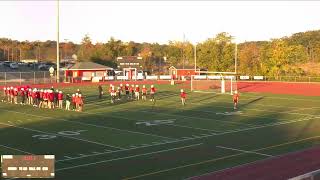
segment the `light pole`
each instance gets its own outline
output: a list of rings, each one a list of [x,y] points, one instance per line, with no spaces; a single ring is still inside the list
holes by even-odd
[[[56,75],[56,79],[57,83],[59,83],[60,73],[59,71],[60,67],[60,62],[59,55],[60,57],[59,48],[59,0],[57,0],[57,36],[56,51],[56,58],[57,56],[56,63],[57,68],[56,72],[57,70]]]
[[[235,74],[237,74],[237,53],[238,49],[236,40],[235,36],[231,36],[232,40],[233,38],[235,42],[235,50],[234,55],[235,57],[234,59],[235,63],[234,61],[235,67]]]
[[[197,61],[196,63],[197,59],[197,53],[196,55],[197,48],[196,50],[197,46],[197,43],[195,43],[194,48],[194,69],[196,73],[196,68],[197,70],[196,66],[197,68]]]

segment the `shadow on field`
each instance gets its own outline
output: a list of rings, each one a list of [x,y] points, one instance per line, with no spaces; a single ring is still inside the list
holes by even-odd
[[[125,147],[129,145],[162,140],[166,137],[180,140],[184,137],[189,137],[194,139],[182,140],[187,143],[204,143],[205,149],[180,150],[170,153],[160,153],[156,155],[150,155],[137,158],[133,157],[128,159],[89,165],[85,167],[59,172],[60,179],[119,179],[195,163],[240,152],[236,151],[218,149],[216,145],[249,151],[312,136],[319,135],[320,122],[315,120],[303,120],[304,116],[296,114],[283,113],[290,110],[291,101],[285,102],[280,106],[277,101],[268,99],[264,97],[246,101],[246,97],[241,97],[238,111],[233,111],[232,97],[225,95],[188,93],[187,106],[181,107],[178,89],[175,91],[163,89],[156,94],[156,103],[148,101],[128,101],[124,99],[114,104],[110,103],[109,96],[104,96],[102,100],[97,99],[96,91],[87,91],[85,95],[87,104],[83,113],[69,111],[40,109],[24,106],[0,104],[0,144],[12,147],[35,154],[55,154],[61,159],[63,155],[77,151],[84,152],[94,149],[106,149],[116,150],[117,148],[106,147],[101,144],[105,144],[117,147]],[[181,169],[160,173],[156,173],[146,177],[146,179],[180,179],[228,167],[228,164],[210,162],[208,166],[202,169],[195,166],[187,166]],[[72,136],[90,141],[86,142],[62,137],[49,138],[62,131],[76,131],[78,130],[88,130],[80,136]],[[136,125],[137,122],[146,121],[163,120],[174,119],[174,125]],[[234,166],[245,162],[245,160],[235,159]],[[291,147],[280,153],[292,151],[297,147]],[[93,163],[84,161],[80,163]],[[165,145],[162,149],[168,149]],[[273,104],[278,106],[272,108]]]

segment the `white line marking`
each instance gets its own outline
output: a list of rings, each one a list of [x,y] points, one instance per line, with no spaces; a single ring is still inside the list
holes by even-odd
[[[158,137],[162,138],[171,139],[173,138],[161,136],[152,134],[150,134],[139,132],[127,130],[115,128],[104,126],[103,126],[87,123],[77,121],[73,121],[62,118],[48,117],[37,115],[27,113],[23,112],[8,110],[0,109],[0,110],[10,112],[22,114],[28,115],[41,118],[56,120],[68,122],[78,124],[90,126],[100,128],[115,130],[125,132],[137,134],[151,136]],[[91,113],[81,112],[84,113],[89,114]],[[112,117],[111,115],[110,117]]]
[[[217,134],[218,135],[230,134],[238,132],[244,132],[250,130],[261,129],[261,128],[277,126],[289,124],[298,122],[307,121],[313,119],[313,117],[309,117],[311,118],[298,119],[298,120],[287,121],[276,123],[272,123],[264,125],[262,125],[257,127],[247,128],[231,130],[221,133]]]
[[[24,153],[28,154],[32,154],[30,155],[34,154],[26,151],[25,151],[15,148],[4,145],[0,145],[0,146],[10,149]]]
[[[282,114],[290,114],[295,115],[312,116],[316,116],[316,115],[301,113],[296,113],[292,112],[287,113],[284,111],[277,111],[265,110],[265,109],[263,110],[255,108],[250,108],[246,107],[243,109],[251,111],[250,110],[263,112],[267,112],[279,114],[279,113]],[[214,112],[202,110],[191,109],[191,111],[201,112],[214,113]],[[267,115],[253,115],[256,117],[269,119],[271,119],[267,117],[263,117]],[[188,104],[192,104],[205,105],[209,103],[190,103]],[[213,106],[216,107],[229,108],[225,106],[216,105]],[[239,116],[240,116],[253,117],[251,116],[244,114],[239,114]],[[289,120],[287,119],[279,119],[282,120]],[[165,100],[162,101],[166,102]],[[167,101],[170,102],[172,101]],[[283,107],[282,105],[281,107]],[[286,108],[288,108],[287,106]],[[301,107],[300,109],[302,109]],[[273,108],[273,105],[272,106]]]
[[[199,130],[207,131],[211,132],[215,132],[218,133],[222,131],[220,131],[212,130],[200,128],[193,127],[181,125],[171,124],[164,124],[166,125],[180,127],[192,129]]]
[[[227,147],[221,146],[216,146],[217,148],[226,149],[234,151],[242,152],[251,154],[255,154],[264,156],[269,157],[274,157],[272,155],[261,153],[256,152],[252,151],[248,151],[234,148]]]
[[[81,141],[93,144],[102,145],[100,146],[110,147],[118,149],[125,149],[120,147],[119,147],[105,144],[101,143],[88,140],[84,139],[77,138],[75,137],[67,136],[59,134],[51,133],[43,131],[33,129],[19,126],[18,126],[4,123],[0,123],[0,124],[10,126],[17,128],[31,131],[36,132],[52,135],[59,136],[67,138]]]
[[[64,156],[65,158],[69,159],[73,158],[69,156]]]
[[[79,156],[86,156],[83,154],[79,154]]]
[[[228,124],[232,124],[248,126],[258,126],[256,125],[247,123],[231,122],[222,120],[206,118],[202,117],[197,117],[187,116],[179,114],[164,113],[162,112],[147,111],[139,110],[139,112],[155,114],[160,114],[170,116],[178,117],[182,117],[182,119],[200,119],[209,121],[213,121],[222,122]],[[128,121],[128,118],[122,116],[116,115],[112,115],[111,117],[127,119]],[[90,114],[101,115],[101,113],[106,113],[104,112],[99,112],[101,111],[94,113],[89,113]],[[121,109],[126,109],[128,111],[134,111],[131,109],[127,108],[123,108]],[[137,104],[137,105],[144,106],[146,105],[141,104]],[[96,105],[99,106],[101,105]],[[87,113],[89,112],[85,112]],[[132,120],[131,118],[130,120]]]
[[[107,160],[99,161],[92,163],[82,164],[74,166],[73,166],[62,168],[57,169],[56,171],[61,171],[65,170],[72,169],[80,167],[84,167],[92,165],[104,163],[109,162],[120,160],[133,158],[136,157],[145,156],[149,155],[156,154],[164,152],[168,152],[170,151],[183,149],[193,147],[202,145],[204,143],[200,143],[198,144],[194,144],[186,146],[185,146],[174,148],[163,150],[157,151],[141,154],[140,154],[129,156],[117,158]]]

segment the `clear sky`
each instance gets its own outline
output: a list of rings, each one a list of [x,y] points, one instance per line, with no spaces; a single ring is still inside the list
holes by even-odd
[[[320,1],[225,1],[150,1],[84,1],[68,1],[60,0],[60,41],[67,39],[74,42],[79,43],[85,34],[89,34],[94,42],[105,42],[112,36],[123,41],[150,42],[166,43],[170,40],[177,40],[182,41],[185,33],[186,39],[192,42],[198,42],[214,36],[220,32],[227,32],[236,37],[238,42],[257,40],[268,40],[271,38],[277,38],[285,36],[289,36],[293,33],[311,30],[320,30]],[[0,1],[0,37],[6,37],[19,40],[56,40],[56,1],[51,0],[43,1]]]

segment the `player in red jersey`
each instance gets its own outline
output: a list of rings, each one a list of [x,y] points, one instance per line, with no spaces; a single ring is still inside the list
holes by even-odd
[[[143,85],[142,90],[142,100],[146,100],[144,101],[148,100],[146,99],[147,91],[147,87],[146,89],[145,85]]]
[[[18,88],[14,88],[13,94],[14,98],[14,104],[18,104]]]
[[[49,90],[48,97],[48,103],[49,109],[54,109],[55,108],[54,101],[54,95],[55,97],[54,92],[53,90]]]
[[[237,91],[235,91],[233,97],[234,108],[236,111],[237,107],[239,100],[239,95]]]
[[[3,97],[2,102],[5,102],[7,98],[7,88],[5,87],[3,87]]]
[[[136,85],[135,92],[135,96],[136,100],[140,100],[140,89],[139,85]]]
[[[129,84],[126,84],[125,87],[125,91],[127,99],[129,99]]]
[[[150,101],[154,101],[155,100],[155,96],[156,90],[154,86],[155,85],[151,85],[150,92]]]
[[[185,93],[183,89],[181,89],[180,92],[180,96],[182,105],[185,106],[186,102],[186,95],[187,97],[186,91]]]
[[[62,91],[59,91],[58,96],[58,108],[63,109],[63,95]]]
[[[10,103],[10,87],[7,87],[7,93],[6,91],[7,95],[7,102]]]
[[[12,103],[13,105],[14,101],[14,89],[11,85],[10,90],[10,103]]]
[[[81,112],[83,111],[84,103],[83,97],[82,94],[79,94],[78,99],[78,109],[79,107],[78,111]]]

